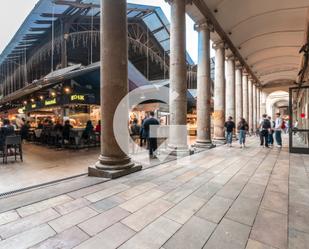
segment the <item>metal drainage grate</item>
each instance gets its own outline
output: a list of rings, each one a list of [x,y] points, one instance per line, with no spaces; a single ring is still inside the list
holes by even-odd
[[[64,181],[88,175],[87,173],[82,173],[84,174],[81,174],[69,177],[56,180],[40,184],[27,187],[18,189],[15,190],[2,193],[0,193],[0,198],[6,198],[19,193],[34,189],[42,187],[47,187],[45,186],[51,185]]]

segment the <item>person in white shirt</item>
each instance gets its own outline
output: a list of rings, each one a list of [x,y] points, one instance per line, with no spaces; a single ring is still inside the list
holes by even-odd
[[[277,147],[281,148],[282,146],[282,125],[283,121],[281,117],[280,118],[281,114],[279,113],[276,114],[275,127],[275,138],[277,145]]]

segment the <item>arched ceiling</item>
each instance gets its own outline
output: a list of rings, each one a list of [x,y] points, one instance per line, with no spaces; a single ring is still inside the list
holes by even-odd
[[[187,7],[188,13],[196,23],[205,19],[205,13],[195,6],[207,6],[208,11],[211,13],[252,71],[263,85],[274,83],[287,82],[292,82],[296,81],[301,61],[301,56],[299,53],[301,46],[305,44],[306,38],[306,33],[308,22],[309,4],[309,0],[193,0],[193,4]],[[198,3],[203,1],[203,4]]]

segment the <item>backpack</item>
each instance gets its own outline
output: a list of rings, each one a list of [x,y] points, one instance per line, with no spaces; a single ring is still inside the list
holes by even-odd
[[[285,121],[283,120],[282,119],[281,129],[285,129],[286,127]]]
[[[140,126],[136,124],[135,124],[131,127],[131,131],[132,135],[140,135]]]
[[[269,120],[268,119],[264,119],[262,123],[262,127],[265,131],[266,130],[271,128],[271,124]]]

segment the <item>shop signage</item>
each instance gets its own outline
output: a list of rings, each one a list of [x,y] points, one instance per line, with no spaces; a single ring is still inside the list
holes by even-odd
[[[57,103],[57,101],[55,97],[54,99],[47,100],[46,99],[44,103],[46,107],[47,106],[58,104]]]
[[[36,104],[32,104],[31,107],[33,109],[34,109],[38,106]]]
[[[71,95],[71,101],[85,101],[85,95],[79,95],[75,94],[77,95]]]

